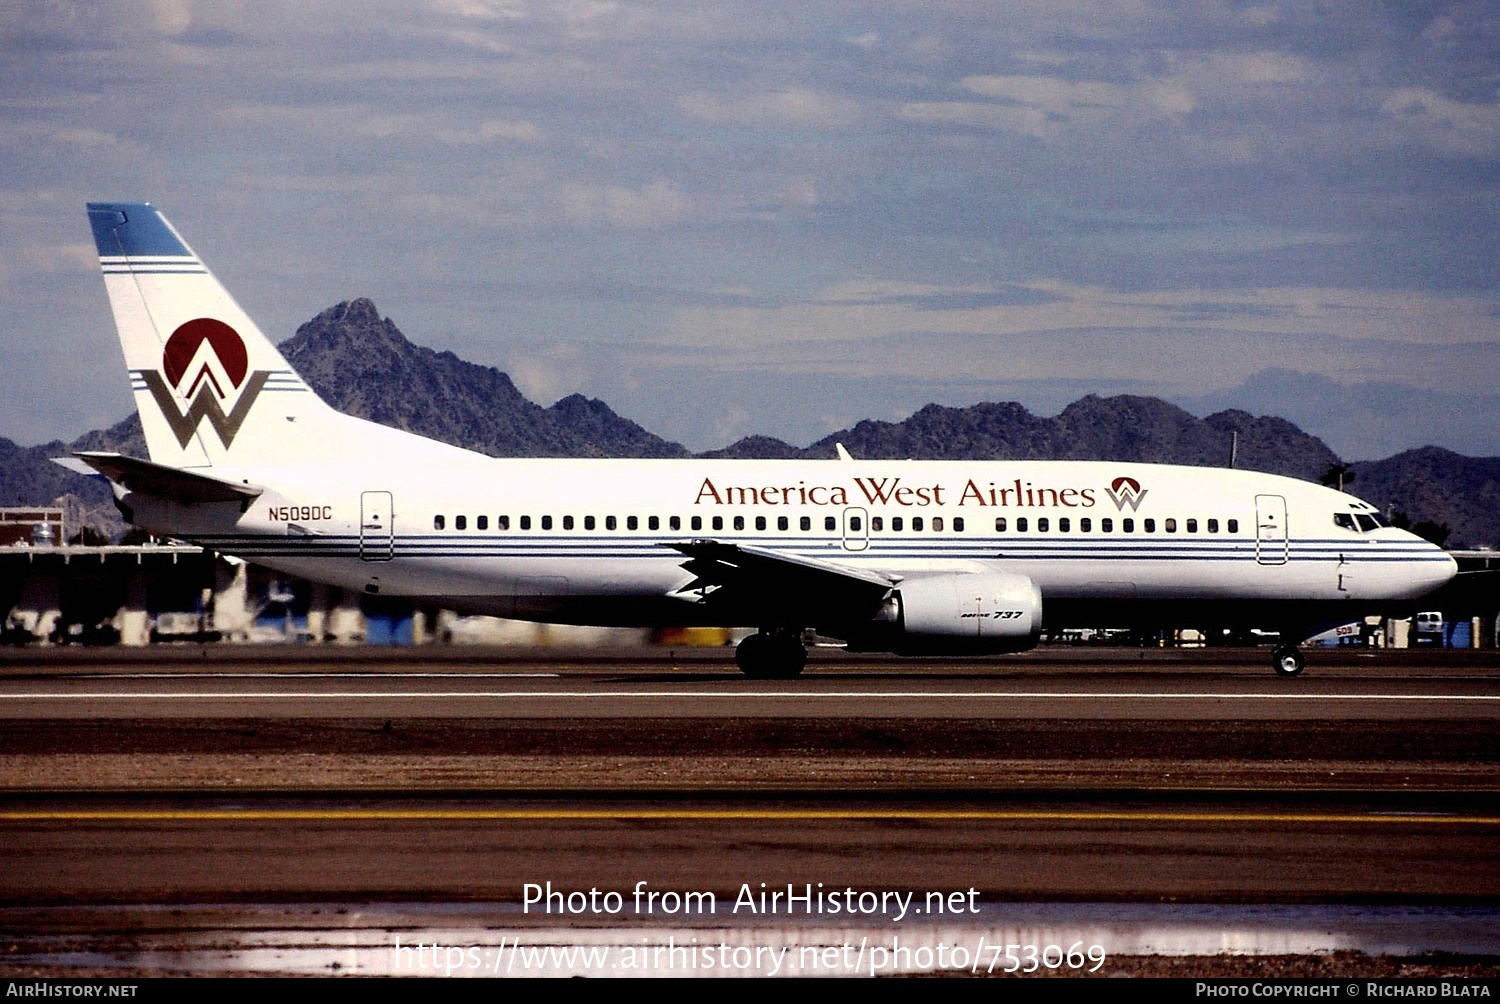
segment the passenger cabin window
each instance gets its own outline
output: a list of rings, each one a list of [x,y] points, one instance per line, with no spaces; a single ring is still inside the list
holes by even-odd
[[[553,517],[550,515],[545,515],[540,518],[540,528],[543,530],[551,530],[553,526]]]
[[[994,527],[996,532],[1005,532],[1007,529],[1007,521],[1006,517],[996,517]]]
[[[1227,522],[1227,531],[1232,534],[1239,532],[1239,524],[1237,519],[1229,519]]]
[[[720,531],[723,529],[724,524],[722,516],[714,516],[711,521],[713,530]]]
[[[690,525],[692,530],[697,531],[702,530],[702,517],[694,515],[696,516],[691,517]]]
[[[801,516],[799,522],[800,531],[810,531],[812,525],[810,516]]]
[[[941,532],[944,528],[944,522],[943,517],[933,517],[931,521],[932,525],[931,529],[935,532]]]
[[[445,516],[441,515],[435,515],[433,521],[433,528],[436,530],[445,530]]]
[[[637,530],[639,525],[638,517],[633,515],[626,518],[626,529],[632,531]]]
[[[617,518],[613,515],[605,516],[605,529],[609,531],[613,531],[617,529]]]
[[[648,518],[648,529],[652,531],[660,530],[660,517],[654,515],[649,517]]]
[[[671,516],[669,519],[669,530],[677,531],[681,529],[681,517],[677,516]]]
[[[884,518],[876,515],[871,518],[871,530],[877,532],[883,531],[884,527]]]
[[[1147,518],[1143,520],[1143,532],[1148,533],[1154,533],[1156,528],[1154,518]]]
[[[1050,529],[1050,519],[1047,517],[1039,517],[1036,522],[1038,532],[1048,532]]]
[[[849,517],[849,527],[852,532],[859,532],[862,528],[862,522],[861,518],[857,516]]]
[[[454,523],[455,529],[461,531],[467,529],[467,520],[465,515],[456,515]]]
[[[1206,523],[1207,532],[1212,533],[1219,533],[1219,521],[1216,519],[1209,519]]]
[[[1025,517],[1018,517],[1016,520],[1016,528],[1017,532],[1025,533],[1028,529],[1028,519]]]
[[[738,516],[733,517],[733,529],[737,531],[743,531],[745,528],[745,521],[743,516],[736,515]]]
[[[954,517],[953,522],[953,531],[961,533],[965,531],[965,521],[963,517]]]
[[[787,531],[790,525],[788,516],[779,516],[777,519],[777,529],[780,531]]]
[[[1133,518],[1122,518],[1122,532],[1127,533],[1133,533],[1135,528]]]
[[[911,527],[914,532],[923,530],[924,526],[924,522],[923,517],[916,516],[911,518]]]
[[[835,517],[831,516],[826,516],[824,522],[824,527],[826,531],[834,531],[837,527],[837,521]]]
[[[1114,527],[1112,518],[1106,517],[1100,519],[1100,526],[1101,532],[1108,533],[1113,532]]]
[[[505,531],[510,529],[510,517],[507,515],[501,515],[497,517],[497,530]]]
[[[595,517],[590,515],[584,518],[584,529],[591,531],[596,528],[596,522]]]
[[[519,529],[524,530],[530,530],[532,526],[532,518],[528,515],[519,516]]]
[[[1071,527],[1070,519],[1066,517],[1060,517],[1058,521],[1058,528],[1060,532],[1068,532]]]
[[[755,519],[755,529],[758,531],[765,531],[767,528],[767,519],[763,516],[757,516]]]
[[[1168,533],[1177,533],[1177,522],[1175,518],[1167,518],[1164,522],[1164,530]]]
[[[1088,517],[1082,517],[1079,521],[1079,528],[1081,532],[1090,532],[1092,528],[1092,520]]]
[[[1187,519],[1185,523],[1186,532],[1191,533],[1198,533],[1198,523],[1196,519]]]
[[[901,532],[904,528],[904,517],[896,516],[891,518],[891,530],[894,532]]]
[[[488,529],[488,516],[482,515],[476,518],[476,528],[482,531]]]

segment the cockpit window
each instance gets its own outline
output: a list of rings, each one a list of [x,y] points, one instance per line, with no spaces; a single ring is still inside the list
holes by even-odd
[[[1383,527],[1390,526],[1389,522],[1377,512],[1369,513],[1333,513],[1333,523],[1341,528],[1360,533],[1368,533]]]

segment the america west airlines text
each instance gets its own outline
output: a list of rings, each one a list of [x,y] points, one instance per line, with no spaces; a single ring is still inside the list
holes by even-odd
[[[1016,479],[1008,483],[965,481],[961,488],[939,483],[911,485],[896,477],[854,477],[853,487],[837,484],[820,485],[799,481],[795,485],[752,486],[716,484],[710,477],[702,480],[694,505],[762,505],[849,506],[852,500],[860,500],[869,505],[891,505],[907,507],[943,507],[951,504],[960,507],[1046,507],[1091,508],[1098,503],[1094,488],[1042,487]],[[1127,492],[1121,491],[1117,505],[1124,507]],[[1137,487],[1134,498],[1144,495]]]

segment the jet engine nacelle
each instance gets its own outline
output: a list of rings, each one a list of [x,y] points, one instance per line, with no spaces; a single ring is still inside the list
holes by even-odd
[[[1037,644],[1042,624],[1042,598],[1038,585],[1027,576],[1005,572],[943,574],[908,578],[900,583],[873,624],[850,639],[851,651],[891,651],[905,655],[938,654],[993,654],[1028,650]]]

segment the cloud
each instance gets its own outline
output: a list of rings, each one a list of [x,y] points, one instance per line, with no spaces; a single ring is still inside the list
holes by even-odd
[[[1212,52],[1187,58],[1169,56],[1162,60],[1163,69],[1124,82],[1069,78],[1070,60],[1060,56],[1028,52],[1021,55],[1026,63],[1045,63],[1058,67],[1057,74],[975,74],[960,79],[958,88],[984,101],[962,100],[908,102],[898,112],[909,121],[1004,130],[1041,138],[1123,122],[1138,127],[1150,122],[1179,120],[1210,105],[1254,100],[1268,88],[1304,84],[1313,75],[1309,62],[1301,56],[1277,51],[1246,52]]]
[[[923,4],[579,2],[564,0],[326,0],[313,16],[290,0],[113,4],[95,0],[19,0],[0,9],[0,208],[9,248],[0,317],[39,344],[72,346],[109,323],[94,267],[69,275],[83,200],[137,194],[159,200],[267,329],[286,334],[329,303],[369,294],[421,339],[482,362],[561,357],[534,387],[638,402],[635,417],[654,428],[712,421],[687,406],[694,389],[757,385],[760,397],[725,397],[730,426],[788,413],[864,415],[997,387],[1212,389],[1269,360],[1337,378],[1481,381],[1496,356],[1493,179],[1500,143],[1493,84],[1500,74],[1500,24],[1490,3],[1446,3],[1407,17],[1351,0],[1316,7],[1221,0],[1188,8],[1082,0]],[[62,435],[63,408],[93,391],[36,352],[20,352],[0,373],[0,435]],[[642,360],[685,383],[675,399]]]
[[[442,142],[465,145],[482,144],[497,142],[536,143],[542,138],[542,130],[530,121],[488,120],[469,125],[464,128],[440,128],[434,131],[434,136]]]
[[[1028,75],[998,76],[986,75],[963,78],[961,88],[986,100],[982,102],[970,101],[910,102],[901,107],[899,114],[909,121],[1004,130],[1041,138],[1054,137],[1071,130],[1097,129],[1117,120],[1168,119],[1188,115],[1197,105],[1191,90],[1170,80],[1146,80],[1128,85],[1093,81],[1071,81],[1060,77]]]
[[[845,128],[853,126],[860,118],[861,110],[859,102],[848,98],[823,93],[804,87],[789,87],[781,90],[729,97],[700,92],[686,95],[679,99],[679,106],[691,117],[714,124],[750,126],[760,128]]]
[[[689,213],[689,201],[671,185],[662,181],[655,181],[637,189],[615,186],[598,187],[573,184],[563,186],[559,198],[564,212],[572,220],[582,223],[601,220],[618,227],[634,229],[662,227],[678,222]]]
[[[769,308],[755,306],[697,307],[681,311],[666,336],[668,342],[729,347],[779,343],[866,342],[905,334],[972,335],[999,338],[1048,331],[1105,331],[1187,336],[1209,326],[1219,332],[1268,336],[1330,336],[1390,344],[1500,344],[1500,313],[1489,297],[1441,295],[1418,292],[1286,287],[1239,290],[1185,289],[1126,291],[1039,279],[1011,287],[947,287],[905,283],[855,281],[828,287],[808,301]]]
[[[1413,138],[1442,152],[1472,158],[1494,158],[1500,151],[1500,103],[1465,102],[1448,98],[1428,87],[1410,86],[1395,89],[1381,104],[1381,111]]]
[[[97,250],[91,245],[79,243],[32,246],[19,249],[14,255],[12,263],[19,261],[32,274],[55,273],[74,275],[97,266]]]
[[[437,10],[470,19],[485,20],[518,19],[526,16],[528,4],[520,0],[433,0],[432,5]]]

